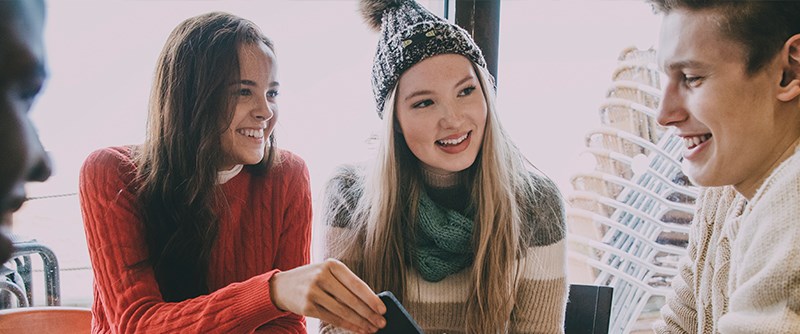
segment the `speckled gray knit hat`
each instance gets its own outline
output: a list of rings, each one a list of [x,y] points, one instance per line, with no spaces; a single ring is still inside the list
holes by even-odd
[[[401,74],[415,64],[426,58],[442,54],[461,54],[480,66],[487,67],[482,53],[469,34],[465,30],[438,17],[420,5],[414,0],[361,0],[361,11],[370,26],[381,33],[374,61],[372,73],[372,82],[378,115],[383,118],[382,114],[385,102],[390,92],[395,86]]]

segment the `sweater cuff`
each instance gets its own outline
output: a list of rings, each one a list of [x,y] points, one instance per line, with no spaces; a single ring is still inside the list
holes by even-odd
[[[240,291],[241,295],[238,297],[241,302],[235,304],[234,308],[234,312],[242,317],[242,322],[247,323],[249,328],[256,328],[278,318],[285,317],[294,313],[279,310],[272,302],[270,295],[270,286],[269,282],[273,275],[281,271],[279,269],[275,269],[266,273],[255,276],[241,283],[243,288]]]

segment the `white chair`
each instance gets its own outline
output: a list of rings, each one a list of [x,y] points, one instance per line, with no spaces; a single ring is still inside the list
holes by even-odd
[[[571,180],[575,190],[567,197],[572,206],[567,210],[569,251],[569,261],[588,268],[583,272],[592,274],[593,284],[610,286],[614,288],[610,322],[610,332],[628,334],[643,312],[656,309],[664,302],[672,278],[678,273],[677,259],[686,253],[685,248],[689,226],[694,210],[693,205],[698,192],[688,181],[681,171],[680,162],[684,142],[656,123],[657,109],[660,97],[660,74],[655,66],[653,50],[626,49],[623,53],[618,67],[612,75],[614,82],[600,108],[601,126],[586,135],[586,154],[591,154],[597,162],[595,170],[578,173]]]

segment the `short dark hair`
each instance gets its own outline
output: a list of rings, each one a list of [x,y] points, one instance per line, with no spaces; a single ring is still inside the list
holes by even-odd
[[[745,60],[747,72],[752,74],[764,67],[781,49],[786,41],[793,35],[800,33],[800,1],[789,0],[783,1],[741,0],[736,1],[726,0],[646,0],[653,5],[655,11],[667,14],[673,11],[682,9],[692,11],[711,10],[720,16],[719,26],[720,32],[732,40],[740,43],[745,49]]]

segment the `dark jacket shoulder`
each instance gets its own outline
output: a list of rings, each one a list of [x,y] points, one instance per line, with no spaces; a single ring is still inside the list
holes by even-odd
[[[326,224],[335,227],[345,227],[350,226],[355,208],[363,193],[364,167],[350,164],[338,166],[330,179],[326,184],[325,188],[323,218]]]
[[[527,233],[529,242],[529,246],[543,246],[555,243],[565,238],[566,232],[565,211],[563,198],[560,191],[553,181],[544,175],[538,172],[531,171],[529,174],[526,191],[521,194],[520,203],[522,207],[524,227]]]

